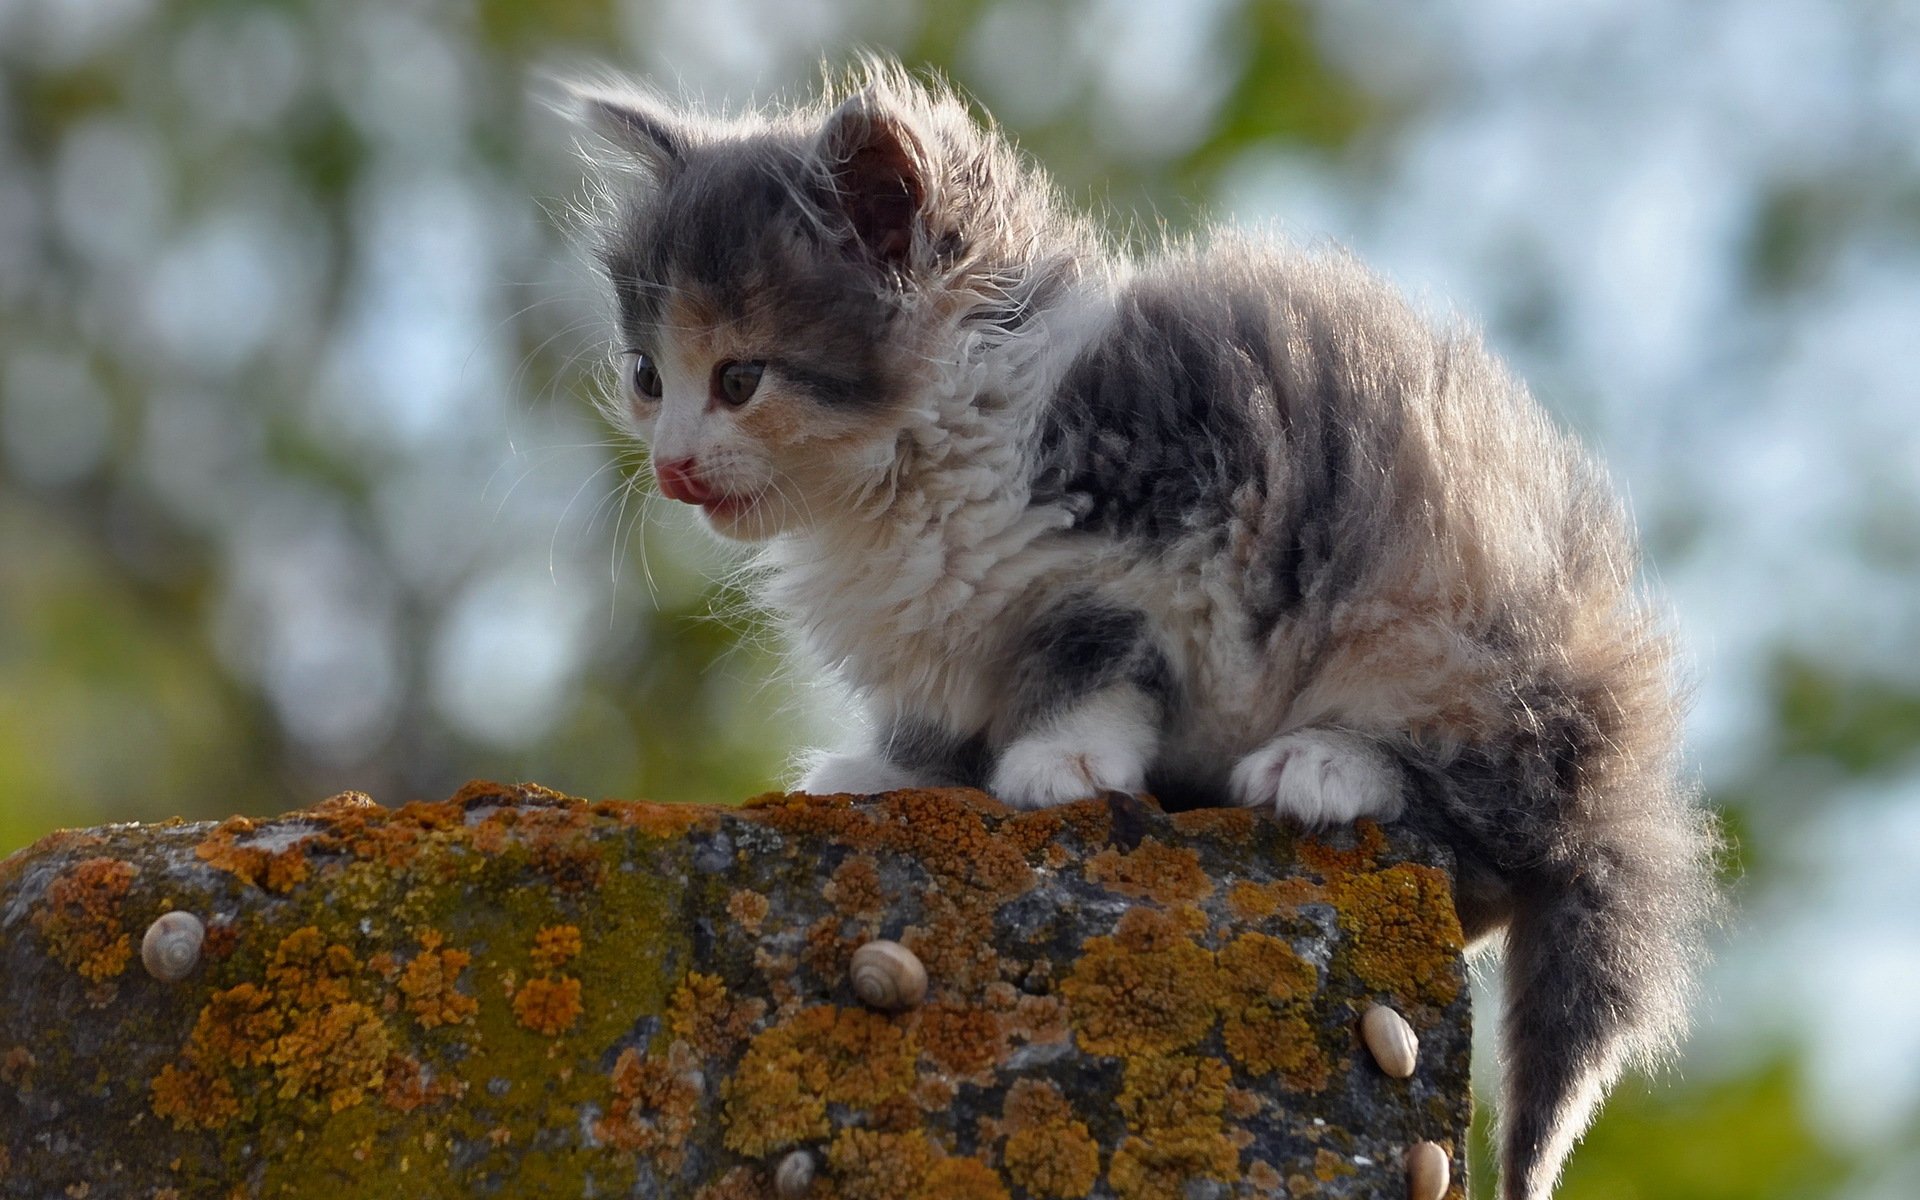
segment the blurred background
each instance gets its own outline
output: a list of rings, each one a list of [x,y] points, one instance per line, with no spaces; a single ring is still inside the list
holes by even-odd
[[[637,460],[592,415],[608,348],[601,294],[565,216],[582,194],[569,132],[536,100],[544,77],[608,63],[721,102],[802,92],[857,44],[944,69],[1119,230],[1230,220],[1351,246],[1436,311],[1472,315],[1560,417],[1600,449],[1629,493],[1696,660],[1695,765],[1728,823],[1738,904],[1682,1074],[1624,1088],[1573,1163],[1566,1200],[1821,1198],[1907,1200],[1920,1193],[1920,296],[1920,5],[1870,0],[1576,1],[941,0],[0,0],[0,854],[60,825],[285,810],[354,787],[388,803],[444,795],[469,776],[529,778],[581,796],[727,801],[772,785],[793,748],[834,728],[833,706],[782,674],[771,647],[716,615],[738,601],[710,580],[726,561],[682,514],[626,490]]]

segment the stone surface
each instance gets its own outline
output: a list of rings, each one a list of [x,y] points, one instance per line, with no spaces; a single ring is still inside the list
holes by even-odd
[[[1171,814],[1119,794],[1039,813],[1012,813],[977,792],[917,791],[870,797],[764,796],[741,810],[579,802],[536,788],[473,784],[448,801],[387,810],[352,794],[276,820],[118,827],[57,834],[0,865],[0,1197],[631,1196],[771,1200],[776,1167],[795,1148],[814,1152],[820,1171],[809,1195],[850,1200],[1405,1196],[1405,1150],[1421,1140],[1462,1147],[1468,1118],[1469,1002],[1444,860],[1432,849],[1367,824],[1321,840],[1243,810]],[[924,1005],[893,1015],[862,1008],[846,979],[852,951],[875,936],[896,939],[920,956],[932,980]],[[199,967],[176,984],[151,978],[137,960],[140,933],[170,908],[199,914],[209,931]],[[1379,1001],[1410,1019],[1422,1047],[1413,1079],[1389,1079],[1359,1044],[1358,1016]]]

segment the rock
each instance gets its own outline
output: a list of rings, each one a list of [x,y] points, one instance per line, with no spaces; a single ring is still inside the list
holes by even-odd
[[[1042,812],[1010,812],[978,792],[908,791],[873,797],[772,795],[738,809],[579,802],[536,788],[473,784],[449,800],[388,810],[352,794],[276,820],[131,826],[58,834],[0,863],[0,1196],[248,1196],[380,1194],[404,1177],[409,1194],[643,1195],[701,1200],[771,1200],[778,1165],[797,1149],[813,1156],[821,1197],[1403,1197],[1406,1146],[1465,1144],[1469,1005],[1445,858],[1403,832],[1366,825],[1320,840],[1243,809],[1174,814],[1118,794]],[[848,978],[853,952],[874,939],[896,940],[923,961],[936,986],[921,1006],[890,1015],[861,1005]],[[198,913],[207,933],[192,974],[165,984],[134,963],[134,941],[163,911]],[[1385,1078],[1359,1043],[1360,1013],[1388,1003],[1419,1032],[1422,1068],[1411,1082]]]

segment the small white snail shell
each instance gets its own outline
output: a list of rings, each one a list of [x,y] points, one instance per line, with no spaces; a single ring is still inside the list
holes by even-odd
[[[853,953],[849,972],[854,991],[863,1004],[885,1011],[901,1011],[918,1005],[925,998],[928,982],[925,967],[914,953],[899,943],[887,940],[875,940],[862,945]]]
[[[1378,1065],[1389,1076],[1402,1079],[1411,1077],[1415,1070],[1418,1051],[1418,1039],[1408,1022],[1393,1008],[1375,1004],[1367,1010],[1360,1021],[1362,1038]]]
[[[142,940],[141,955],[144,966],[152,976],[166,982],[177,982],[190,974],[198,963],[206,932],[202,921],[191,913],[180,911],[171,911],[161,915],[149,926]]]
[[[807,1150],[794,1150],[786,1155],[778,1165],[774,1178],[776,1194],[783,1200],[799,1200],[809,1193],[816,1171],[814,1155]]]
[[[1450,1157],[1444,1148],[1433,1142],[1421,1142],[1410,1147],[1405,1158],[1408,1181],[1408,1200],[1442,1200],[1450,1184]]]

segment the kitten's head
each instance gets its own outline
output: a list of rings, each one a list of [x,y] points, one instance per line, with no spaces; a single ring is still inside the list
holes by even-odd
[[[810,528],[843,512],[888,476],[908,412],[952,351],[959,331],[1005,295],[1031,249],[1045,191],[1022,170],[1002,140],[976,124],[952,93],[916,83],[896,67],[874,64],[855,85],[804,110],[723,120],[672,106],[642,91],[577,90],[577,112],[613,153],[600,155],[599,256],[617,300],[621,354],[617,418],[648,444],[662,493],[701,507],[715,532],[747,541]]]

